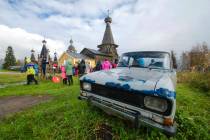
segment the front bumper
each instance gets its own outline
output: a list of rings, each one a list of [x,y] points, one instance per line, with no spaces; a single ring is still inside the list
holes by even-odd
[[[91,102],[94,106],[98,107],[103,110],[109,114],[110,114],[123,118],[127,119],[135,123],[135,124],[138,128],[141,125],[143,125],[156,128],[162,131],[166,134],[170,136],[174,136],[176,133],[176,125],[172,126],[165,126],[158,123],[154,121],[143,116],[138,112],[137,111],[126,108],[123,107],[115,104],[113,104],[110,102],[103,101],[94,97],[90,96],[79,96],[78,99],[83,100],[87,100]]]

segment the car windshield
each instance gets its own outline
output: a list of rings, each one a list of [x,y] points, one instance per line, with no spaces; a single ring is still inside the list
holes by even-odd
[[[132,53],[127,53],[123,54],[120,58],[120,60],[118,64],[118,67],[129,67],[127,66],[134,67],[146,68],[157,69],[170,69],[170,58],[169,53],[163,52],[130,52]]]

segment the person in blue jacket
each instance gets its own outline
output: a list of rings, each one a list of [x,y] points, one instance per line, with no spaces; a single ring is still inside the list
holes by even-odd
[[[34,74],[35,76],[35,71],[33,62],[31,62],[30,58],[27,58],[27,63],[25,67],[26,67],[27,81],[27,85],[31,85],[29,84],[34,81],[36,85],[37,83],[38,85],[38,81],[35,79]]]
[[[39,70],[38,62],[36,60],[34,63],[35,76],[38,76]]]

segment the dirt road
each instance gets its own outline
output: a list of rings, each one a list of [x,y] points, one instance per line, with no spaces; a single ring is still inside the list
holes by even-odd
[[[43,95],[35,96],[28,95],[26,96],[16,96],[4,97],[0,98],[0,118],[1,118],[7,115],[8,114],[18,112],[27,108],[32,107],[32,106],[46,101],[53,98],[52,97],[52,96],[47,95]]]

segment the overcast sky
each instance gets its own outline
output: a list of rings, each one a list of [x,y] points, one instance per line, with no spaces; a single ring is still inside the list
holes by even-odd
[[[210,0],[46,0],[42,1],[38,0],[0,0],[0,58],[5,57],[5,51],[8,45],[12,46],[15,52],[16,57],[20,59],[30,55],[30,50],[35,48],[36,54],[41,52],[42,44],[41,42],[45,37],[47,41],[47,46],[50,50],[51,54],[56,51],[60,54],[67,49],[71,36],[74,41],[74,45],[79,52],[85,47],[95,49],[101,43],[105,28],[104,18],[106,17],[108,8],[110,9],[113,22],[111,26],[115,42],[119,45],[118,50],[119,54],[129,51],[154,50],[163,50],[167,51],[174,50],[178,53],[188,50],[193,46],[204,41],[210,44]]]

